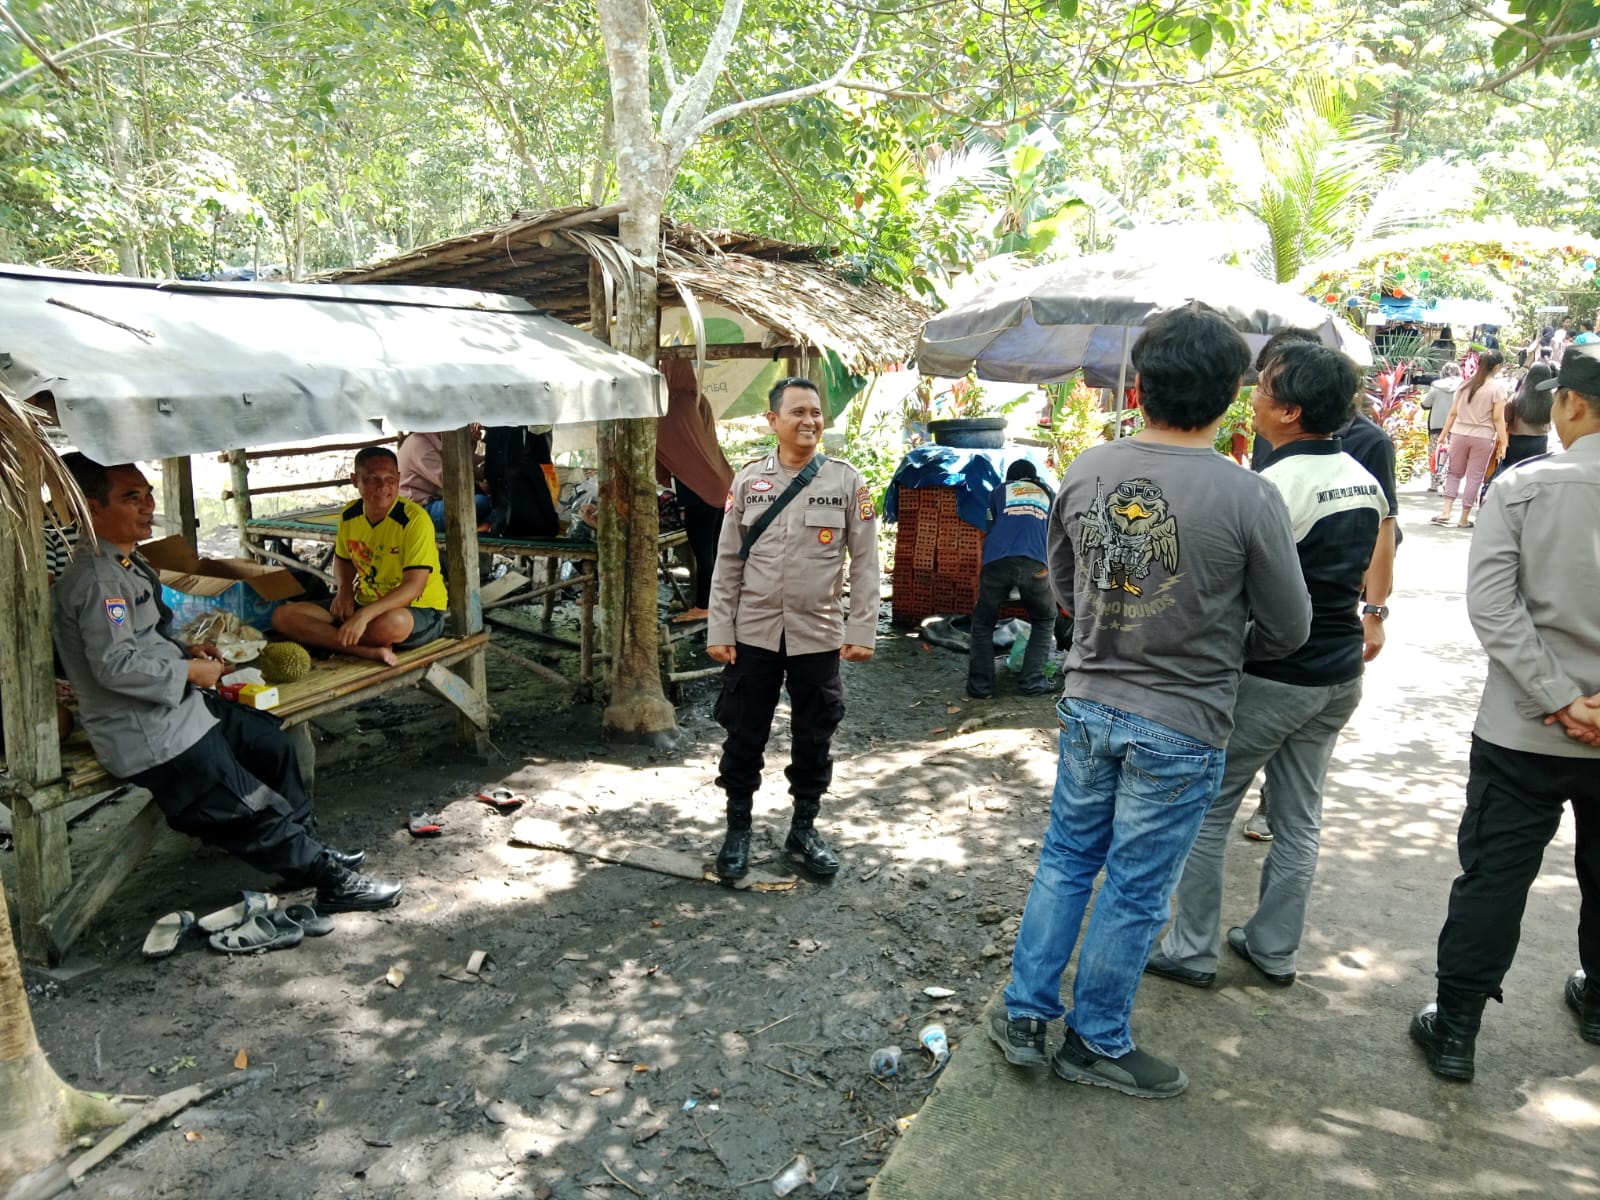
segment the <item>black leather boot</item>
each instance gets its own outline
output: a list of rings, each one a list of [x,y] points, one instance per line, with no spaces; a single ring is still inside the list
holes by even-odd
[[[1580,1035],[1586,1042],[1600,1044],[1600,993],[1587,986],[1586,972],[1580,968],[1568,980],[1564,989],[1565,1002],[1580,1018]]]
[[[1437,1000],[1425,1006],[1412,1018],[1409,1036],[1422,1048],[1432,1071],[1442,1078],[1462,1082],[1471,1082],[1475,1073],[1475,1041],[1487,995],[1465,993],[1441,986]]]
[[[363,876],[342,865],[334,856],[334,852],[325,850],[312,869],[318,885],[317,910],[325,913],[380,910],[397,904],[403,891],[402,883]]]
[[[736,879],[747,873],[752,832],[749,828],[728,830],[716,859],[715,869],[719,877],[727,879]]]
[[[784,846],[786,853],[801,858],[806,868],[814,874],[821,876],[833,876],[840,868],[840,859],[813,826],[801,829],[791,828]]]
[[[365,860],[365,850],[359,850],[351,852],[342,851],[331,847],[326,847],[327,852],[335,862],[353,872],[359,872],[363,867]]]

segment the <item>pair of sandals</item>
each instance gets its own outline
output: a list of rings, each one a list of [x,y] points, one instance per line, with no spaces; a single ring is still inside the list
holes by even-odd
[[[1431,524],[1444,528],[1472,529],[1476,523],[1470,520],[1462,522],[1442,517],[1435,517],[1430,519]]]
[[[308,904],[292,904],[278,910],[276,895],[245,890],[237,903],[198,918],[186,910],[169,913],[158,919],[147,936],[143,948],[144,957],[155,959],[168,957],[176,951],[192,928],[209,935],[208,944],[217,952],[232,954],[292,948],[308,937],[325,936],[333,931],[334,922]]]
[[[444,821],[442,814],[419,808],[410,811],[406,827],[413,837],[430,838],[440,836],[443,831]],[[526,803],[526,796],[509,788],[497,787],[476,792],[476,798],[502,812],[512,812]]]

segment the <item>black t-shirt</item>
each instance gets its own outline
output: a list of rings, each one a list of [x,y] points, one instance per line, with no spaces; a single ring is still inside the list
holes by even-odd
[[[1300,567],[1312,605],[1310,636],[1300,648],[1282,659],[1245,663],[1248,674],[1298,686],[1329,686],[1359,677],[1363,668],[1364,635],[1356,604],[1388,503],[1376,478],[1341,449],[1339,438],[1293,442],[1270,455],[1261,473],[1283,496],[1290,513]]]
[[[1350,455],[1377,480],[1388,506],[1388,516],[1397,517],[1398,510],[1395,471],[1396,455],[1392,441],[1380,427],[1364,414],[1358,414],[1334,435],[1340,441],[1343,452]],[[1258,434],[1253,444],[1251,467],[1258,472],[1263,468],[1272,452],[1272,446]],[[1397,520],[1395,530],[1395,542],[1397,549],[1403,536]]]

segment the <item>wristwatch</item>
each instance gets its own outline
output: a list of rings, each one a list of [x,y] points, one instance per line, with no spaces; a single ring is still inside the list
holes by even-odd
[[[1385,621],[1389,615],[1391,609],[1386,605],[1363,604],[1361,611],[1361,616],[1374,615],[1381,621]]]

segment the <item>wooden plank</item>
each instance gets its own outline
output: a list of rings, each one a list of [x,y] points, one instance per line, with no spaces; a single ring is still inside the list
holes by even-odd
[[[109,840],[92,862],[87,864],[77,885],[64,895],[48,914],[39,920],[40,931],[47,946],[51,963],[59,962],[70,946],[115,893],[123,881],[150,849],[166,826],[164,815],[151,797],[131,819],[119,835]]]
[[[515,822],[509,838],[513,844],[580,855],[612,863],[683,878],[716,883],[725,882],[699,857],[658,847],[616,839],[590,837],[567,830],[553,821],[527,816]],[[751,871],[740,879],[725,881],[737,890],[772,891],[790,890],[798,884],[797,876]]]
[[[248,463],[262,460],[358,451],[367,447],[399,444],[398,435],[366,441],[289,447],[273,450],[247,451],[245,457]],[[229,461],[228,456],[223,455],[221,461]]]
[[[347,476],[333,479],[310,482],[303,482],[255,487],[245,494],[246,497],[276,494],[285,494],[304,491],[349,487],[351,481]],[[233,489],[223,490],[221,499],[225,501],[234,499],[238,493]]]
[[[799,347],[787,344],[771,347],[758,343],[723,343],[706,345],[703,349],[703,356],[706,361],[741,359],[773,359],[783,355],[786,359],[804,351]],[[657,352],[658,360],[673,359],[695,359],[697,347],[692,345],[662,346]]]
[[[485,632],[464,638],[441,638],[420,647],[400,652],[395,666],[350,658],[342,658],[317,662],[310,674],[289,684],[279,685],[280,705],[271,712],[281,719],[299,715],[302,708],[369,689],[378,683],[420,672],[435,661],[451,662],[477,651],[489,637]]]
[[[469,426],[462,426],[443,437],[444,478],[443,482],[447,530],[445,554],[453,632],[463,635],[478,634],[485,628],[479,577],[479,547],[475,501],[474,442]],[[458,732],[462,744],[485,753],[489,746],[485,735],[489,722],[486,664],[481,650],[462,661],[454,674],[440,665],[438,676],[431,666],[424,680],[459,709]]]
[[[514,593],[530,584],[530,579],[512,570],[481,589],[480,598],[486,608],[503,597]]]
[[[549,681],[566,685],[570,685],[574,682],[551,667],[510,650],[492,640],[485,646],[488,651],[505,659]]]
[[[41,494],[43,481],[36,464],[23,455],[23,477],[16,482],[21,511],[0,514],[0,690],[4,695],[3,725],[0,729],[8,770],[22,794],[13,796],[13,815],[21,957],[32,962],[46,961],[48,949],[37,922],[71,886],[65,812],[59,807],[35,811],[30,798],[61,779],[61,758],[56,718],[50,608],[48,600],[43,535],[45,515]]]
[[[182,536],[192,550],[197,548],[198,522],[196,516],[193,486],[192,463],[189,456],[180,456],[162,460],[162,509],[167,534]]]
[[[488,730],[491,718],[491,711],[486,698],[477,691],[468,680],[440,663],[434,663],[424,671],[420,685],[424,690],[450,703],[477,730]],[[463,664],[470,664],[474,659],[466,659]]]

